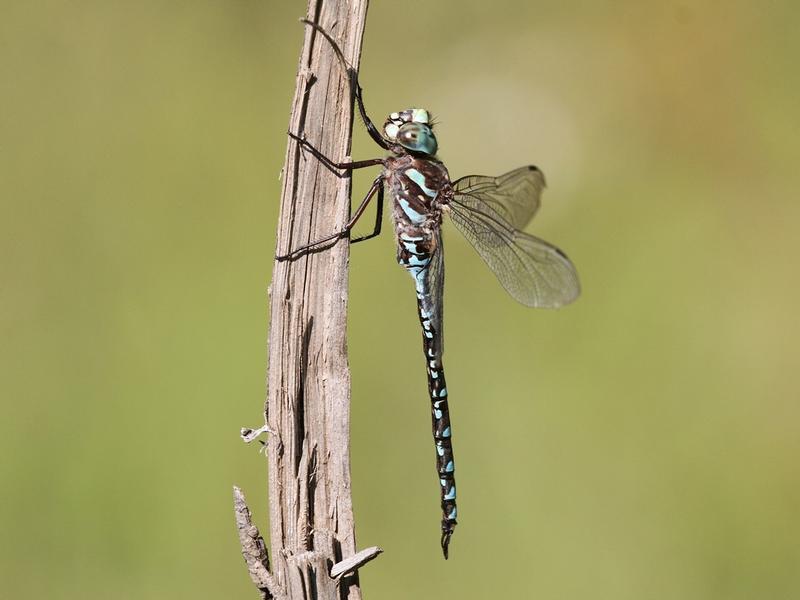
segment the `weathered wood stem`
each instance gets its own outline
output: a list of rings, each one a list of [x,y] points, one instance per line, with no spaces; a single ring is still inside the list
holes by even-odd
[[[243,551],[252,578],[264,598],[295,600],[359,600],[361,596],[356,569],[381,552],[375,547],[356,553],[349,458],[350,384],[346,339],[349,243],[343,239],[325,251],[274,264],[271,291],[268,391],[265,413],[269,475],[271,566],[267,558],[266,548],[239,490],[235,490],[237,519]],[[349,156],[353,116],[351,92],[346,71],[319,33],[306,26],[289,126],[290,131],[304,136],[326,155],[342,161]],[[336,176],[289,138],[282,178],[283,184],[277,238],[278,256],[341,229],[349,217],[350,179]],[[318,24],[335,38],[350,65],[358,66],[368,0],[309,0],[307,19]],[[243,431],[243,437],[251,439],[261,429]]]

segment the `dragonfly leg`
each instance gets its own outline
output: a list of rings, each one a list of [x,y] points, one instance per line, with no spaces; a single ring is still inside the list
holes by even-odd
[[[303,137],[298,136],[289,131],[288,136],[297,141],[300,146],[305,149],[335,174],[341,178],[349,176],[350,172],[354,170],[379,165],[383,165],[385,161],[383,158],[370,159],[359,161],[336,162],[326,156]]]
[[[303,255],[327,249],[328,246],[323,246],[330,242],[334,243],[340,239],[347,237],[358,220],[363,214],[371,199],[378,192],[381,204],[382,202],[383,180],[383,175],[379,175],[374,181],[368,192],[354,213],[341,231],[306,244],[284,255],[276,256],[276,260],[280,261],[289,260],[293,260]],[[373,231],[372,237],[376,235]]]
[[[381,229],[384,203],[384,187],[381,177],[381,184],[377,190],[376,209],[376,219],[373,231],[367,235],[361,236],[351,240],[351,244],[357,243],[371,239],[377,236],[381,233]]]
[[[330,34],[329,34],[317,24],[305,19],[300,20],[318,32],[329,42],[332,48],[345,69],[351,86],[351,91],[358,105],[360,115],[372,139],[381,147],[387,150],[391,149],[389,143],[384,139],[367,114],[363,101],[363,92],[358,80],[357,71],[349,65],[342,51]]]

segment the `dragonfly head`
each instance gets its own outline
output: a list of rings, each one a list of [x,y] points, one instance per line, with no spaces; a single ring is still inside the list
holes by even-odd
[[[427,110],[421,109],[409,109],[389,115],[384,125],[384,132],[386,139],[392,143],[397,144],[410,151],[431,156],[435,155],[438,149],[438,144],[432,129],[433,125]]]

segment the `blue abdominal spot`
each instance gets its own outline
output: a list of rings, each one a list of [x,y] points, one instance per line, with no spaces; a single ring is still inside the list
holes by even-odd
[[[411,242],[403,240],[402,239],[402,244],[407,251],[413,254],[419,254],[418,251],[416,242]]]
[[[423,267],[427,266],[431,262],[429,257],[420,258],[416,254],[412,254],[409,258],[407,262],[408,265],[416,267],[418,266]]]

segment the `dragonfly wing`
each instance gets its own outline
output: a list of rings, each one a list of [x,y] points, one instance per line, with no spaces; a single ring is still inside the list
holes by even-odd
[[[435,333],[434,344],[437,356],[441,356],[443,352],[443,302],[444,280],[444,264],[441,234],[438,230],[434,235],[439,236],[434,245],[435,251],[431,254],[431,259],[423,274],[425,294],[421,300],[421,305],[428,315]]]
[[[487,202],[473,194],[456,193],[449,206],[452,219],[455,225],[466,237],[512,297],[526,306],[545,308],[556,308],[570,303],[578,297],[580,288],[577,272],[566,254],[554,246],[538,238],[518,230],[498,207],[496,202]]]
[[[489,206],[514,228],[521,230],[528,224],[539,208],[542,191],[546,188],[543,173],[534,166],[524,166],[497,177],[474,175],[461,178],[453,183],[455,193],[461,195],[465,203]]]

